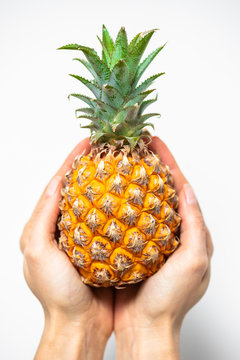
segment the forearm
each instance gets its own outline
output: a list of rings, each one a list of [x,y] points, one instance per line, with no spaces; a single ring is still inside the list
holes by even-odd
[[[61,319],[46,319],[43,333],[37,352],[35,356],[35,360],[44,360],[48,359],[65,360],[100,360],[103,358],[104,350],[106,345],[107,339],[103,338],[96,328],[90,332],[86,323],[82,325],[66,322]]]
[[[150,359],[159,360],[180,360],[179,337],[179,333],[181,332],[177,330],[168,325],[163,325],[165,326],[156,327],[149,329],[141,328],[135,329],[130,327],[122,331],[116,335],[117,347],[117,360],[146,360]]]

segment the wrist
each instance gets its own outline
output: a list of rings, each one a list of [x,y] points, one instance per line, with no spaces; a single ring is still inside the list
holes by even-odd
[[[45,326],[39,347],[35,359],[38,360],[44,360],[47,358],[53,358],[57,360],[68,359],[74,360],[85,359],[93,359],[95,360],[102,359],[107,340],[98,329],[85,319],[75,321],[67,319],[65,315],[57,312],[49,314],[45,314]]]
[[[135,326],[129,326],[116,333],[117,353],[117,359],[126,360],[132,359],[143,360],[150,359],[163,360],[180,360],[180,354],[179,340],[180,336],[180,326],[176,326],[169,321],[165,321],[157,325],[155,324],[147,327]]]

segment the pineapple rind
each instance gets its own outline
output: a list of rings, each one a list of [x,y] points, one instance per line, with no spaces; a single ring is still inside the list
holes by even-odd
[[[62,191],[63,197],[60,204],[62,214],[58,225],[61,232],[59,243],[60,248],[64,250],[80,274],[84,283],[97,287],[122,286],[139,282],[154,274],[164,264],[168,257],[179,245],[178,235],[180,223],[180,217],[177,213],[178,200],[168,168],[163,164],[157,156],[146,150],[144,155],[125,151],[115,152],[110,150],[102,157],[93,150],[90,154],[78,156],[74,161],[72,170],[66,174],[66,184]],[[93,190],[92,195],[88,196],[89,187]]]

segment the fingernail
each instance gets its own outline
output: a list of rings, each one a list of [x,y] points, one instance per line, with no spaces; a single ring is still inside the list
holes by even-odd
[[[53,196],[57,189],[59,184],[61,181],[61,176],[57,176],[53,178],[48,185],[45,195],[47,197],[49,197]]]
[[[189,205],[192,205],[197,203],[197,200],[194,192],[193,189],[190,184],[186,183],[185,185],[184,183],[184,190],[186,201]]]

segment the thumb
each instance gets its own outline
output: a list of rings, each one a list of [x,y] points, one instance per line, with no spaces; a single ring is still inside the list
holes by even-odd
[[[35,229],[36,233],[43,235],[47,238],[47,235],[54,235],[56,230],[56,225],[59,213],[58,203],[60,199],[60,190],[62,186],[62,177],[58,175],[53,178],[50,182],[47,187],[44,195],[39,202],[33,213],[31,221],[35,223]]]
[[[181,242],[184,248],[190,251],[197,256],[206,252],[206,228],[202,214],[197,200],[194,192],[190,184],[184,184],[184,185],[180,194],[180,201],[179,212],[182,218],[181,231]]]

